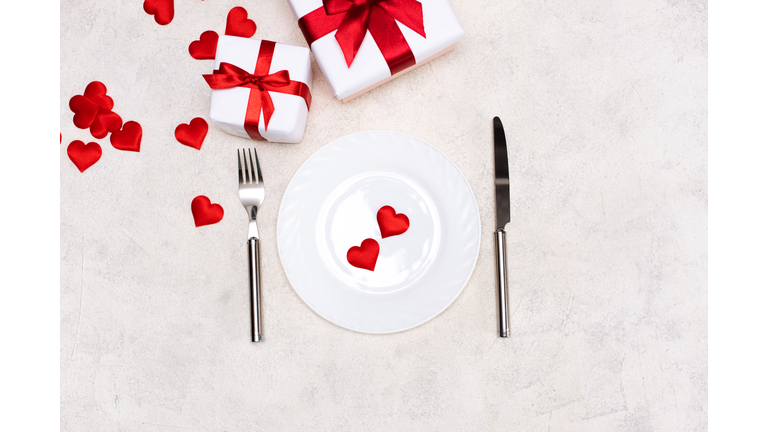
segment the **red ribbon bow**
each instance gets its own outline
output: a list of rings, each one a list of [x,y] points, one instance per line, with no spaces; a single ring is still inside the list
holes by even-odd
[[[260,115],[263,109],[266,131],[275,108],[269,91],[299,96],[304,99],[308,109],[311,102],[311,95],[308,87],[305,83],[298,81],[291,81],[288,70],[282,70],[268,75],[274,50],[275,42],[262,40],[254,73],[252,74],[230,63],[222,62],[218,70],[214,70],[213,74],[202,75],[211,89],[224,89],[238,87],[245,87],[251,89],[244,125],[245,130],[252,139],[264,140],[258,131]]]
[[[309,45],[318,39],[336,30],[336,38],[344,54],[348,68],[355,58],[367,31],[370,31],[371,35],[382,53],[393,75],[415,64],[414,56],[395,20],[426,38],[423,22],[422,4],[415,0],[323,0],[323,6],[299,19],[299,25]]]

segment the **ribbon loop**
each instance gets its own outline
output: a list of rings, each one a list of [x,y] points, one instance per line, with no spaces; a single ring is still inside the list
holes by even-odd
[[[250,74],[244,70],[230,63],[221,62],[219,69],[213,71],[213,74],[203,76],[211,89],[222,89],[240,87],[257,88],[262,91],[271,90],[289,85],[291,82],[288,70],[282,70],[269,75],[262,75]]]

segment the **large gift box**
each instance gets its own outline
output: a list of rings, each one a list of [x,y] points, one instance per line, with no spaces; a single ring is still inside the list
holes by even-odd
[[[223,35],[218,40],[213,74],[203,76],[212,89],[209,115],[212,122],[228,133],[242,137],[273,142],[297,143],[302,140],[311,99],[310,89],[312,75],[308,48],[275,43],[270,41]]]
[[[378,86],[405,72],[452,50],[464,33],[450,5],[446,0],[288,0],[319,66],[334,91],[336,97],[345,102]]]

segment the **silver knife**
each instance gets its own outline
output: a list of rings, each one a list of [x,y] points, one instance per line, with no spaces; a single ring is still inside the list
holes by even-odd
[[[495,236],[497,277],[499,337],[505,338],[509,337],[507,286],[506,248],[505,225],[510,222],[509,168],[506,140],[503,126],[499,117],[494,117],[493,121],[494,139],[495,171],[496,226]]]

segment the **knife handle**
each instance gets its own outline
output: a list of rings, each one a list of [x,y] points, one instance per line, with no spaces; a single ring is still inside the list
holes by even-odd
[[[509,318],[508,314],[507,285],[506,247],[506,243],[505,232],[503,228],[499,228],[495,232],[496,258],[498,303],[498,325],[499,337],[504,338],[509,338]]]
[[[261,307],[261,290],[260,247],[258,238],[253,237],[248,240],[249,272],[250,296],[251,338],[253,342],[258,342],[262,340],[261,331],[261,315],[260,311]]]

